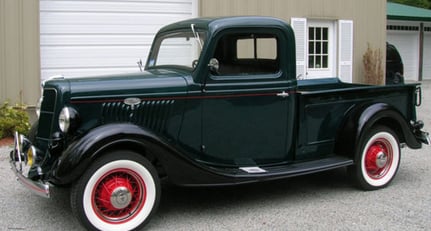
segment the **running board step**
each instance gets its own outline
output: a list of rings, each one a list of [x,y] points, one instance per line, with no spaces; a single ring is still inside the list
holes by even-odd
[[[333,156],[327,158],[316,160],[297,163],[293,163],[280,166],[272,167],[247,166],[238,168],[232,172],[236,177],[243,178],[241,177],[250,178],[250,177],[257,178],[275,178],[279,178],[290,177],[308,174],[344,167],[348,166],[353,165],[353,160],[345,157],[337,156]]]

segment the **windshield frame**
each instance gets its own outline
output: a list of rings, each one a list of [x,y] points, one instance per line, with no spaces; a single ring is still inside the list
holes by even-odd
[[[174,68],[183,69],[189,71],[194,71],[195,68],[202,56],[202,52],[207,41],[207,36],[208,32],[199,28],[195,28],[192,23],[191,27],[178,29],[158,34],[155,37],[150,51],[146,63],[145,70],[155,69],[162,68]],[[172,38],[174,39],[179,38],[186,38],[186,41],[190,40],[192,43],[196,43],[197,53],[196,51],[196,56],[191,55],[194,51],[190,50],[190,57],[185,58],[193,58],[193,60],[189,61],[189,65],[180,64],[176,63],[164,64],[158,64],[160,56],[160,51],[164,41]],[[192,63],[195,61],[196,65]],[[181,44],[184,45],[188,44]]]

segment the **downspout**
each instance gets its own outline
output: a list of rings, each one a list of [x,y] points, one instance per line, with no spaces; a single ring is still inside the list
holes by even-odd
[[[422,22],[420,23],[419,40],[419,81],[422,81],[423,79],[423,68],[424,62],[423,58],[424,48],[424,23]]]

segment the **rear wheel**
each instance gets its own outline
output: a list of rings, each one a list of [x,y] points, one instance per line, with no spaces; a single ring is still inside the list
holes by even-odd
[[[98,159],[94,163],[73,186],[71,192],[71,206],[74,213],[85,227],[92,230],[132,230],[142,228],[149,220],[151,216],[157,208],[160,197],[160,183],[155,169],[149,161],[136,153],[128,151],[117,151],[109,154]]]
[[[351,167],[349,170],[352,176],[358,185],[360,187],[366,190],[373,190],[385,187],[392,181],[396,174],[400,163],[400,148],[399,141],[396,134],[389,128],[383,126],[379,126],[372,129],[361,137],[359,144],[359,148],[356,153],[355,160],[355,166]]]

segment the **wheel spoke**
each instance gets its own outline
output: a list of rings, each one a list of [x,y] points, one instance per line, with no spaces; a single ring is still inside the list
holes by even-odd
[[[122,222],[132,219],[137,212],[141,209],[144,203],[145,191],[143,180],[132,171],[125,169],[117,169],[107,173],[98,182],[94,190],[94,205],[97,210],[100,217],[104,220],[115,223]]]

